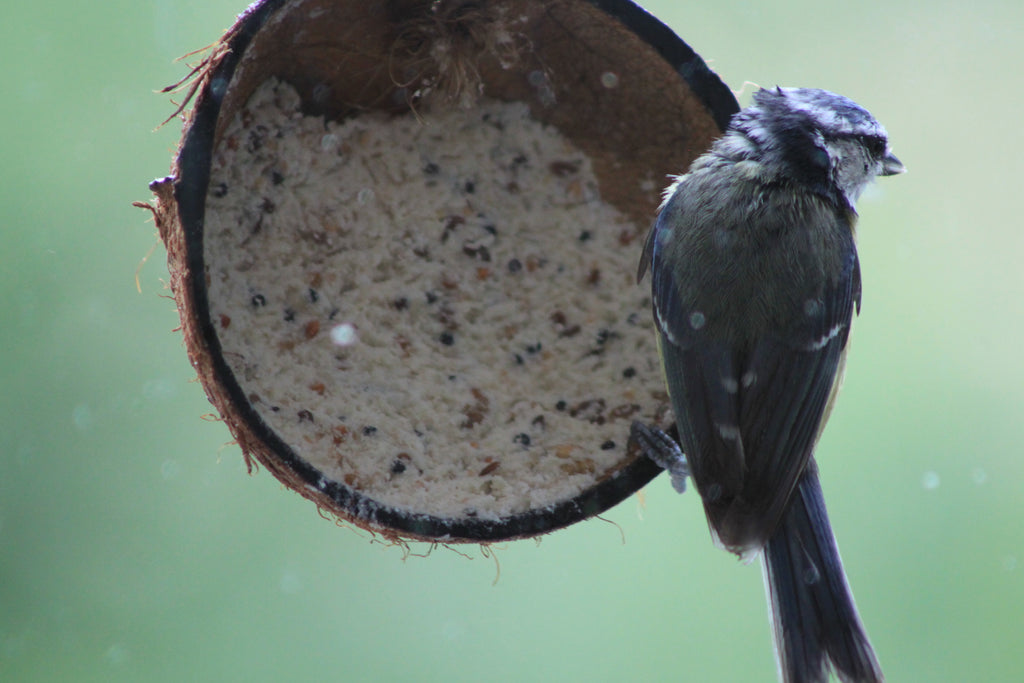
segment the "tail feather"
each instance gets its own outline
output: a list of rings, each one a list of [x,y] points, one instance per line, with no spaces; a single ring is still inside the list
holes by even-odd
[[[765,547],[764,554],[765,576],[777,656],[782,681],[786,683],[825,683],[831,668],[846,683],[875,683],[883,681],[883,675],[856,609],[827,515],[815,464],[812,460],[802,477],[779,526]]]

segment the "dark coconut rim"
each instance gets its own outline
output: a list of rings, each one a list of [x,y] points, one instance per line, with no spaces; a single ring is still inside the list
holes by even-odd
[[[635,493],[663,470],[641,454],[633,441],[628,444],[629,463],[569,500],[494,520],[470,518],[450,519],[388,506],[327,477],[304,460],[266,424],[252,406],[225,361],[208,303],[203,246],[204,218],[213,149],[221,108],[238,66],[255,36],[289,0],[263,0],[247,8],[214,51],[199,76],[195,104],[187,120],[173,175],[150,184],[158,200],[155,212],[161,236],[167,248],[174,292],[189,353],[211,402],[218,408],[238,442],[251,469],[253,456],[285,484],[342,520],[390,538],[439,542],[491,542],[540,535],[597,515]],[[681,84],[702,103],[715,128],[722,131],[739,108],[734,95],[695,52],[662,22],[630,0],[579,0],[614,18],[652,48],[678,74]]]

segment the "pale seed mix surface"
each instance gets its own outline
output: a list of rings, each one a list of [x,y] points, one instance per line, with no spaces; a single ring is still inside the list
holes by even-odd
[[[526,105],[483,100],[471,109],[452,107],[402,116],[368,113],[337,123],[301,114],[298,94],[287,84],[272,80],[261,86],[227,129],[215,154],[206,208],[204,247],[211,311],[227,362],[259,415],[301,457],[325,475],[388,507],[447,518],[495,519],[549,506],[574,496],[622,464],[631,420],[653,421],[664,400],[646,289],[634,283],[640,245],[635,226],[601,199],[590,161],[556,130],[533,120]]]

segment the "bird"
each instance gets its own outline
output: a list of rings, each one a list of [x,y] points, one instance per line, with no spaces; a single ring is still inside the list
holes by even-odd
[[[762,558],[779,678],[786,683],[827,682],[830,670],[846,683],[882,682],[883,673],[858,613],[826,511],[814,451],[843,379],[852,319],[861,307],[861,274],[856,245],[856,201],[875,177],[902,174],[906,166],[893,154],[885,128],[864,108],[844,96],[822,89],[774,87],[755,91],[750,105],[733,116],[723,135],[670,185],[646,241],[638,268],[638,283],[649,269],[658,346],[678,434],[678,443],[652,426],[634,424],[633,436],[654,460],[670,471],[677,491],[691,477],[701,498],[714,542],[745,561]]]

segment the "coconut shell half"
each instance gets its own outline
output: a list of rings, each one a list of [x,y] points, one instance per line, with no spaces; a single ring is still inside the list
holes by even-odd
[[[738,107],[730,91],[672,31],[630,1],[420,1],[264,0],[246,9],[198,70],[172,175],[150,184],[188,353],[206,391],[252,465],[259,461],[283,483],[345,522],[394,538],[449,542],[502,540],[543,534],[599,513],[628,497],[660,472],[628,439],[633,419],[669,430],[673,422],[660,371],[646,288],[635,285],[636,262],[668,175],[681,173],[718,136]]]

